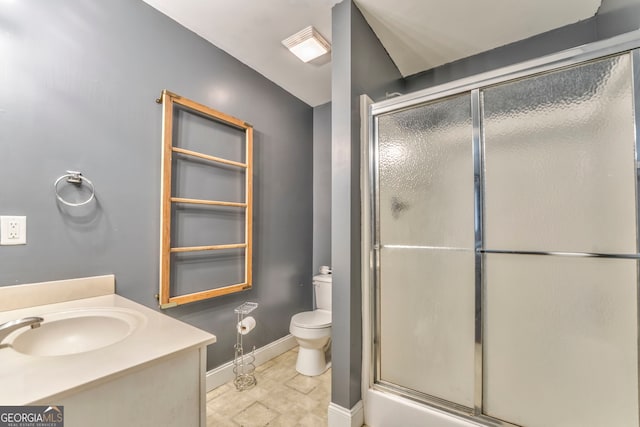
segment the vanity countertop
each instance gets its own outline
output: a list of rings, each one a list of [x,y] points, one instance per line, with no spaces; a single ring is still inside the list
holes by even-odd
[[[103,348],[82,353],[57,356],[33,356],[20,353],[10,347],[0,348],[0,405],[22,405],[34,403],[55,405],[56,401],[47,401],[48,398],[61,398],[120,375],[132,370],[140,369],[158,360],[169,358],[173,354],[186,350],[198,348],[216,342],[216,337],[211,334],[115,294],[104,295],[0,312],[0,323],[25,317],[38,316],[46,318],[47,314],[59,312],[87,309],[98,309],[103,310],[111,308],[135,311],[144,319],[127,338]],[[11,334],[4,342],[10,342]]]

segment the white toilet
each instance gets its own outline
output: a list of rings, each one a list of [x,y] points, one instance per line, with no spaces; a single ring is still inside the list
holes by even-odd
[[[314,376],[322,374],[330,365],[326,360],[325,354],[329,346],[331,335],[331,297],[332,277],[329,268],[323,266],[320,271],[324,273],[313,277],[313,286],[316,304],[316,310],[304,312],[293,315],[290,324],[290,333],[297,339],[299,346],[299,351],[296,366],[296,370],[303,375]]]

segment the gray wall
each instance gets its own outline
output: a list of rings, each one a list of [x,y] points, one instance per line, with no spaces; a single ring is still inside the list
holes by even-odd
[[[331,103],[327,103],[320,106],[315,107],[313,111],[313,263],[313,275],[317,274],[321,265],[331,266]]]
[[[246,66],[138,0],[62,0],[58,1],[22,0],[18,2],[0,2],[0,141],[2,165],[0,169],[0,215],[27,215],[28,245],[0,247],[0,284],[8,285],[115,273],[118,294],[151,307],[157,307],[158,277],[161,107],[154,102],[164,88],[250,122],[255,128],[254,288],[246,292],[171,309],[165,312],[218,335],[218,343],[209,347],[208,368],[232,359],[235,335],[233,307],[247,300],[261,303],[255,314],[259,325],[245,342],[258,347],[288,334],[290,315],[311,308],[313,109]],[[97,201],[86,208],[67,208],[56,203],[52,183],[69,168],[82,171],[96,186]]]
[[[382,98],[386,91],[393,92],[402,89],[401,75],[358,9],[351,0],[346,0],[334,6],[332,13],[332,191],[331,227],[332,231],[331,253],[333,265],[332,331],[332,401],[344,408],[351,408],[361,399],[361,360],[362,352],[360,232],[360,124],[359,95],[367,94],[374,99]]]
[[[640,28],[640,1],[636,0],[602,0],[602,4],[596,16],[597,28],[597,33],[598,39],[603,39],[635,30]]]

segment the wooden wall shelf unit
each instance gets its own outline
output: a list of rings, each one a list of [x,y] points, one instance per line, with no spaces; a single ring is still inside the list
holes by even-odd
[[[252,160],[253,128],[246,122],[170,92],[164,89],[160,98],[155,101],[163,105],[162,164],[161,201],[161,238],[159,304],[162,309],[237,292],[251,288],[252,284],[252,178],[253,171]],[[219,206],[244,210],[244,231],[245,241],[231,244],[217,244],[198,246],[171,247],[172,220],[172,205],[177,203],[184,204]],[[225,250],[228,249],[244,249],[244,280],[239,283],[182,295],[171,295],[171,253]],[[213,166],[223,165],[244,171],[244,187],[245,202],[240,202],[196,199],[183,197],[176,197],[172,195],[175,190],[172,186],[172,159],[173,153],[209,163]],[[176,108],[192,112],[211,121],[224,124],[243,131],[245,135],[244,161],[234,161],[174,146],[174,112]]]

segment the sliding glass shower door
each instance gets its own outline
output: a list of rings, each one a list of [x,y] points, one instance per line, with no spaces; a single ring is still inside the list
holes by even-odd
[[[485,267],[484,286],[484,411],[491,416],[529,426],[544,426],[553,418],[555,425],[596,426],[633,426],[638,424],[638,403],[637,260],[617,257],[637,253],[635,145],[630,55],[626,54],[482,90],[482,104],[485,154],[484,231]],[[596,253],[601,257],[578,256]]]
[[[466,94],[381,117],[378,123],[380,274],[379,324],[380,328],[380,381],[401,385],[417,393],[433,396],[473,408],[474,306],[474,268],[473,159],[469,141],[471,137],[470,95]]]
[[[635,134],[634,53],[628,52],[512,80],[507,80],[374,114],[373,167],[375,310],[375,385],[483,421],[535,427],[566,426],[638,426],[638,236],[636,139]]]

